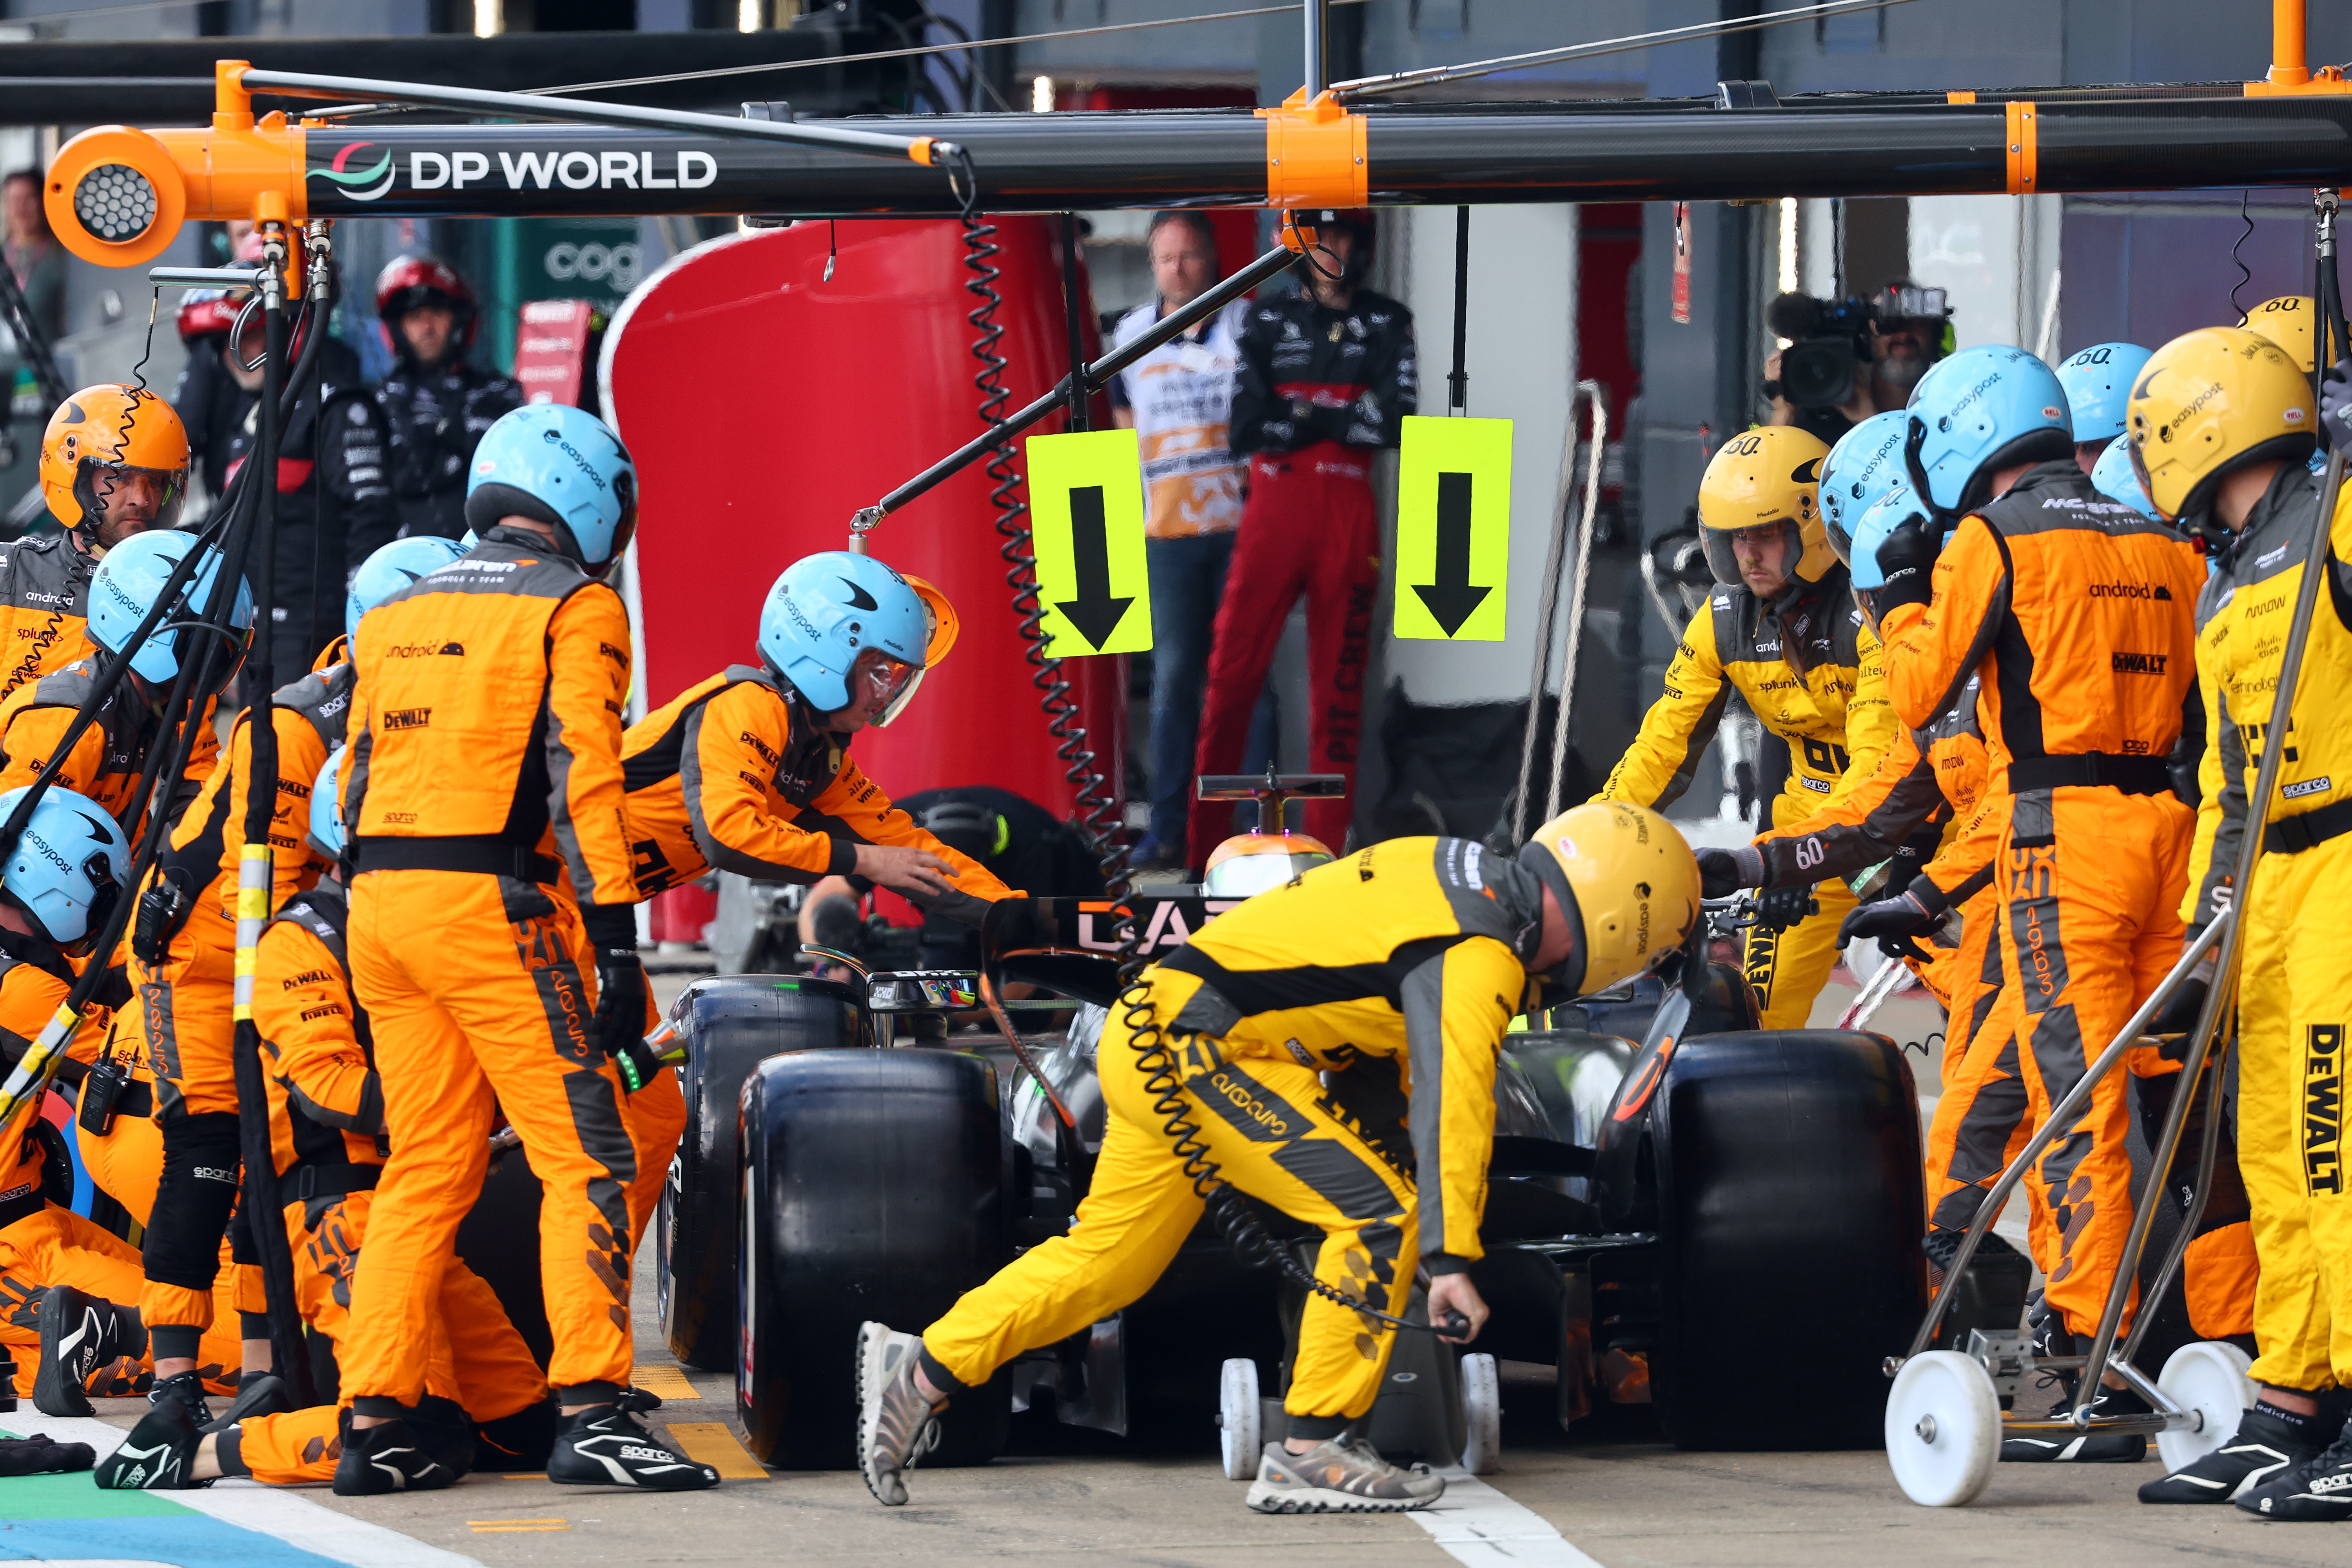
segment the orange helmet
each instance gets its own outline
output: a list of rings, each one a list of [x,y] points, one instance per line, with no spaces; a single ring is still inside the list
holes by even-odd
[[[1211,852],[1202,889],[1207,897],[1248,898],[1278,886],[1298,875],[1337,858],[1326,845],[1305,833],[1248,833],[1226,838]]]
[[[142,474],[153,478],[159,489],[153,515],[143,527],[165,530],[173,526],[185,490],[191,449],[183,423],[171,406],[152,392],[101,383],[73,394],[54,412],[44,433],[40,473],[46,505],[62,525],[95,535],[105,510],[97,485],[102,477],[119,480]]]

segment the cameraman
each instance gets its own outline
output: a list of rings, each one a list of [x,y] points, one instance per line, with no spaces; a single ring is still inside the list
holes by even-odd
[[[1768,328],[1790,344],[1765,358],[1763,391],[1772,401],[1771,425],[1801,426],[1831,446],[1851,427],[1878,412],[1902,409],[1927,369],[1953,350],[1954,341],[1945,291],[1897,281],[1868,299],[1825,301],[1798,293],[1780,294],[1767,309]],[[1852,342],[1852,366],[1838,365],[1831,348],[1841,339]]]

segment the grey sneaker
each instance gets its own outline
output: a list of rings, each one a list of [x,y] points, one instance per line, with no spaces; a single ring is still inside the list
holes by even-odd
[[[1423,1509],[1442,1497],[1446,1482],[1423,1464],[1403,1468],[1383,1459],[1361,1438],[1349,1440],[1344,1434],[1301,1454],[1290,1454],[1279,1440],[1265,1445],[1258,1476],[1244,1500],[1251,1510],[1266,1513],[1346,1511],[1399,1511]]]
[[[861,1325],[857,1347],[859,1414],[856,1457],[868,1490],[886,1506],[902,1506],[908,1500],[903,1477],[938,1441],[937,1412],[946,1405],[932,1405],[914,1382],[914,1371],[921,1342],[918,1335],[890,1331],[886,1325],[869,1321]]]

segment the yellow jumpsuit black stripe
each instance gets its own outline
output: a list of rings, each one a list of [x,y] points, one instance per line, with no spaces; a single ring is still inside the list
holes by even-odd
[[[1326,1231],[1317,1277],[1392,1314],[1402,1308],[1420,1262],[1437,1273],[1459,1270],[1479,1257],[1500,1037],[1529,989],[1521,960],[1540,933],[1541,893],[1533,875],[1465,840],[1427,837],[1386,841],[1260,895],[1217,920],[1147,974],[1151,1013],[1171,1058],[1166,1088],[1225,1182]],[[1061,1340],[1141,1297],[1192,1232],[1202,1207],[1147,1086],[1151,1043],[1115,1006],[1096,1055],[1108,1115],[1092,1185],[1070,1232],[1032,1249],[925,1331],[926,1365],[952,1383],[977,1385],[1021,1352]],[[1307,1305],[1286,1408],[1296,1417],[1352,1420],[1369,1409],[1378,1391],[1392,1338],[1384,1325],[1318,1297]],[[1397,1123],[1410,1104],[1411,1134]]]

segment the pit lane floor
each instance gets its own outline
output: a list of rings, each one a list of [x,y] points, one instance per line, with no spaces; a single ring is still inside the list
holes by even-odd
[[[296,1528],[309,1557],[199,1552],[145,1561],[394,1563],[920,1563],[927,1568],[1012,1562],[1044,1568],[1076,1563],[1374,1565],[1880,1564],[1934,1565],[2063,1562],[2073,1568],[2169,1561],[2334,1564],[2352,1561],[2352,1529],[2266,1524],[2229,1508],[2152,1509],[2137,1503],[2133,1489],[2159,1473],[2157,1463],[2081,1468],[2003,1466],[1980,1500],[1965,1510],[1920,1510],[1903,1498],[1876,1450],[1831,1454],[1681,1454],[1661,1443],[1640,1410],[1613,1412],[1564,1436],[1553,1422],[1548,1369],[1506,1365],[1503,1470],[1486,1480],[1502,1500],[1408,1516],[1256,1517],[1242,1507],[1243,1486],[1222,1479],[1209,1416],[1147,1446],[1036,1424],[1016,1427],[1016,1453],[983,1468],[916,1472],[910,1507],[882,1510],[852,1473],[782,1473],[727,1482],[714,1492],[664,1498],[477,1475],[450,1491],[383,1499],[341,1499],[307,1489],[305,1522],[277,1516],[278,1540]],[[671,1394],[655,1424],[727,1427],[732,1420],[730,1379],[707,1372],[677,1373],[652,1323],[648,1247],[638,1263],[638,1341],[646,1378]],[[47,1511],[56,1525],[65,1481],[0,1481],[0,1560],[23,1558],[5,1521]],[[222,1487],[205,1495],[206,1511],[232,1522],[278,1498],[252,1489]],[[1932,1007],[1898,999],[1876,1025],[1899,1038],[1918,1039],[1935,1026]],[[36,1559],[130,1557],[92,1540],[90,1551],[34,1552]],[[100,1401],[100,1418],[127,1428],[140,1406]],[[26,1412],[0,1425],[18,1431],[58,1426]],[[1917,1069],[1923,1099],[1937,1087],[1934,1058]],[[350,1531],[337,1516],[405,1537]],[[1831,1019],[1845,994],[1825,994],[1822,1005]]]

